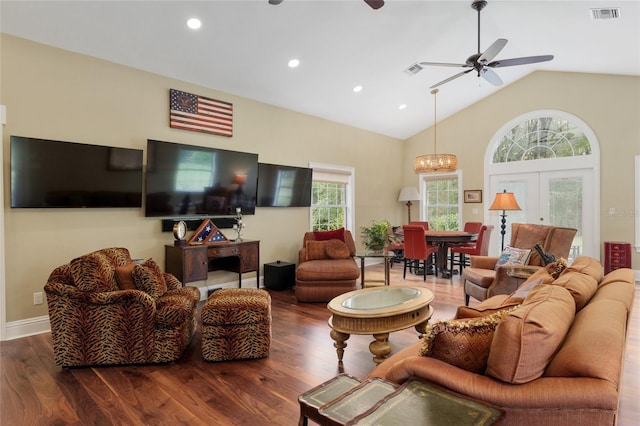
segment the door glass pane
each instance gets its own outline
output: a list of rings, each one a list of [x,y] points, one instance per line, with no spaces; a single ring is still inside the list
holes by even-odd
[[[558,226],[578,229],[569,254],[569,263],[583,252],[582,224],[583,212],[583,201],[582,197],[583,191],[583,179],[580,177],[570,177],[566,178],[554,178],[549,180],[549,223]]]

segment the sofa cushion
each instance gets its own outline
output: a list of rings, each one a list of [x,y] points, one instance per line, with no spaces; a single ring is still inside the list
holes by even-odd
[[[305,242],[306,256],[306,261],[315,260],[319,260],[327,258],[325,249],[328,241],[319,241],[309,240]]]
[[[314,236],[315,240],[320,241],[325,241],[333,239],[337,239],[345,242],[344,232],[345,232],[344,227],[335,230],[321,231],[313,231]]]
[[[618,387],[624,354],[627,313],[620,301],[603,299],[592,301],[576,314],[574,322],[562,346],[549,365],[544,374],[545,376],[560,377],[585,377],[603,379]],[[634,287],[627,283],[626,287]]]
[[[597,281],[591,276],[575,271],[571,271],[562,275],[551,284],[564,287],[570,292],[575,301],[576,307],[576,312],[581,310],[589,301],[596,291],[598,287]]]
[[[423,344],[418,355],[435,358],[465,370],[476,373],[482,374],[485,370],[495,329],[508,310],[501,310],[490,315],[477,318],[460,320],[440,321],[428,325],[423,340]]]
[[[567,274],[573,272],[578,272],[593,277],[597,283],[601,281],[603,277],[603,273],[602,266],[599,261],[593,258],[586,256],[579,256],[573,261],[571,265],[566,268],[560,275]]]
[[[524,249],[513,247],[508,247],[503,250],[495,266],[496,271],[500,266],[511,265],[527,265],[529,258],[531,255],[531,249]]]
[[[136,289],[135,283],[134,283],[132,275],[133,270],[136,265],[136,262],[131,262],[126,265],[115,267],[115,273],[116,281],[118,285],[121,290],[127,290]]]
[[[152,259],[148,259],[141,265],[136,264],[133,269],[132,274],[133,280],[137,289],[142,291],[148,294],[156,300],[167,292],[167,286],[160,268]]]
[[[332,281],[355,280],[360,276],[360,269],[352,258],[347,259],[333,259],[315,260],[304,262],[298,265],[296,272],[296,281]]]
[[[488,359],[486,374],[502,381],[515,384],[527,383],[541,376],[567,334],[575,315],[575,303],[569,291],[562,287],[551,285],[536,285],[525,299],[520,307],[506,315],[500,323],[495,332]]]
[[[635,290],[634,286],[635,274],[633,270],[625,268],[615,270],[606,275],[599,285],[597,290],[590,303],[592,303],[597,300],[606,299],[619,301],[626,306],[627,311],[630,311],[633,303],[633,295]]]
[[[495,279],[496,271],[492,269],[488,269],[472,267],[468,267],[463,269],[463,279],[468,280],[479,286],[484,288],[488,288],[492,284]]]

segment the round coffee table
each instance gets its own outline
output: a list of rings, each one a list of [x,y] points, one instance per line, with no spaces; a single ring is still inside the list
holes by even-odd
[[[434,310],[430,305],[434,297],[431,291],[422,287],[412,287],[396,286],[388,287],[367,288],[349,292],[336,297],[329,302],[328,307],[332,314],[328,322],[332,330],[330,334],[333,339],[339,362],[342,362],[346,340],[353,334],[372,334],[375,340],[369,344],[369,351],[374,355],[373,360],[379,364],[391,353],[391,346],[388,339],[390,332],[406,329],[413,326],[422,338],[428,322]]]

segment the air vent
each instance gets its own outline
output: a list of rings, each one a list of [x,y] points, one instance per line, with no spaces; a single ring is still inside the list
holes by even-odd
[[[594,20],[601,20],[616,19],[620,18],[620,8],[598,8],[596,9],[591,9],[589,10],[591,18]]]
[[[403,71],[407,74],[411,76],[412,76],[416,74],[422,70],[423,68],[420,64],[416,63],[414,63],[406,69]]]

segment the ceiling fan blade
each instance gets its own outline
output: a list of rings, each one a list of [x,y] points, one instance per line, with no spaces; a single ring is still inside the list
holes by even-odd
[[[491,84],[495,86],[499,86],[503,84],[503,82],[496,72],[489,68],[484,67],[480,72],[480,75],[487,81]]]
[[[494,61],[486,65],[486,66],[495,68],[500,67],[504,67],[520,65],[542,62],[553,60],[554,56],[552,55],[542,55],[540,56],[535,56],[515,58]]]
[[[506,39],[498,39],[478,58],[477,62],[485,64],[487,63],[497,56],[507,43],[509,41]]]
[[[471,69],[461,72],[450,77],[444,80],[439,82],[434,85],[430,86],[431,89],[435,88],[449,82],[462,76],[468,73],[474,69],[472,67]]]
[[[420,62],[417,64],[424,66],[437,66],[458,67],[470,67],[470,65],[466,64],[447,63],[437,62]]]
[[[384,0],[364,0],[370,7],[376,10],[384,6]]]

